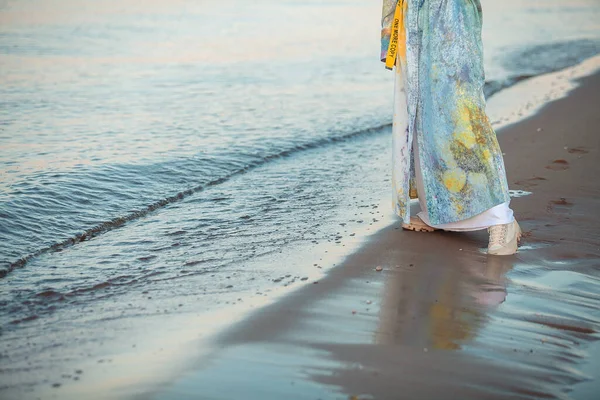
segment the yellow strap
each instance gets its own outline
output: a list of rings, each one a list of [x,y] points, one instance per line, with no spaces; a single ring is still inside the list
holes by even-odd
[[[386,68],[392,70],[396,62],[398,50],[405,52],[405,44],[404,23],[403,16],[404,0],[398,0],[395,11],[392,27],[391,36],[386,58]]]

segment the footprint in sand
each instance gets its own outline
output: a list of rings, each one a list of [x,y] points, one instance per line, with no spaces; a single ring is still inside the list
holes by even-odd
[[[515,182],[515,184],[527,189],[534,187],[538,185],[540,181],[544,181],[548,179],[545,178],[536,176],[536,177]]]
[[[585,154],[589,153],[589,151],[583,148],[579,147],[577,148],[568,148],[568,153],[573,154]]]
[[[565,213],[573,206],[573,203],[571,203],[564,198],[561,198],[557,200],[552,200],[548,202],[548,204],[546,208],[548,212],[552,212]]]
[[[569,164],[566,160],[562,159],[558,159],[553,161],[550,165],[546,166],[546,169],[554,170],[556,171],[565,170],[569,169]]]

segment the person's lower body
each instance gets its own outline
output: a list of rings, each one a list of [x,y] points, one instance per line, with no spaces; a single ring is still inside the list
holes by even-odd
[[[432,231],[438,229],[452,231],[471,231],[488,229],[490,237],[488,253],[497,255],[514,254],[517,250],[520,229],[510,208],[510,199],[503,157],[494,131],[485,111],[483,52],[481,37],[482,21],[481,8],[478,1],[424,0],[416,3],[404,2],[408,7],[403,10],[403,23],[400,27],[395,79],[394,114],[392,133],[392,187],[394,211],[403,221],[403,228],[420,231]],[[419,196],[421,211],[417,216],[410,216],[410,197]]]

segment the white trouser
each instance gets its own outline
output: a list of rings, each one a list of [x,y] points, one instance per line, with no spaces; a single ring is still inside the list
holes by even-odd
[[[427,211],[427,207],[424,194],[424,189],[418,147],[415,134],[413,141],[413,146],[415,165],[416,182],[419,195],[419,203],[422,211],[418,215],[424,223],[435,228],[451,231],[473,231],[486,229],[494,225],[507,224],[514,221],[513,211],[509,206],[510,201],[491,208],[482,213],[462,221],[437,225],[432,225],[429,220]]]

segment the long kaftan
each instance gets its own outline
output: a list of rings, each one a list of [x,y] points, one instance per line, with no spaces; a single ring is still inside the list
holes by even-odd
[[[431,224],[438,225],[466,220],[510,200],[502,155],[495,133],[485,113],[483,55],[481,38],[482,16],[479,0],[405,0],[404,29],[406,36],[406,53],[399,52],[397,61],[393,137],[393,186],[395,211],[405,222],[409,220],[409,199],[416,196],[414,156],[412,149],[413,137],[418,145],[424,193],[418,194],[425,202]],[[383,0],[382,59],[389,42],[391,22],[397,1]]]

